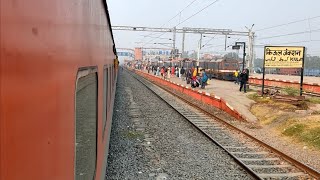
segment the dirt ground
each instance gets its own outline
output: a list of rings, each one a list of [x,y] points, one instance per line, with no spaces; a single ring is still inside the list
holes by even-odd
[[[295,158],[319,170],[320,170],[320,98],[308,98],[299,105],[293,105],[286,103],[274,101],[270,98],[263,98],[259,96],[254,92],[252,92],[247,96],[257,102],[252,105],[250,110],[258,119],[258,123],[256,124],[245,125],[248,131],[258,137],[260,137],[273,146],[280,149]]]
[[[254,100],[258,103],[251,106],[251,111],[259,120],[259,126],[272,130],[279,135],[291,137],[291,139],[305,143],[320,150],[320,104],[312,103],[308,100],[307,100],[299,105],[294,105],[286,103],[274,101],[268,98],[261,98],[259,97]]]

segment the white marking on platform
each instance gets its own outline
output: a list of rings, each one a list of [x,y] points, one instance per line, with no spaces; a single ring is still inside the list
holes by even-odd
[[[226,102],[227,108],[228,106],[231,110],[235,110],[234,109],[231,105]]]

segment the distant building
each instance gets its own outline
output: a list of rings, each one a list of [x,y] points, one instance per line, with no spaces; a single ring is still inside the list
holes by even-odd
[[[214,55],[210,54],[204,54],[203,57],[204,60],[212,60],[214,57]]]
[[[138,60],[142,60],[143,56],[142,58],[143,54],[142,56],[142,48],[135,48],[134,52],[135,54],[135,59]]]

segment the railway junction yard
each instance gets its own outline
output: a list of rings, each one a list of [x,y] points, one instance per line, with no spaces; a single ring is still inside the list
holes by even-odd
[[[132,72],[123,72],[119,84],[129,96],[129,100],[125,100],[125,95],[121,95],[122,101],[126,102],[127,117],[122,117],[118,125],[123,126],[124,121],[129,124],[125,127],[113,126],[108,167],[109,173],[107,179],[114,177],[135,177],[141,179],[166,178],[173,179],[218,179],[241,179],[245,177],[250,177],[264,179],[292,179],[319,178],[320,162],[319,130],[320,114],[320,99],[316,97],[308,97],[303,101],[292,103],[277,101],[269,97],[261,98],[257,93],[258,88],[251,88],[248,93],[239,92],[238,86],[231,82],[212,80],[205,90],[187,88],[186,82],[173,76],[170,80],[165,80],[142,71],[136,70]],[[130,92],[140,86],[133,76],[150,89],[162,99],[173,99],[173,102],[165,102],[196,127],[190,131],[187,126],[177,124],[178,117],[172,112],[162,109],[168,105],[161,104],[161,100],[152,100],[152,96],[144,91]],[[225,150],[233,160],[222,161],[210,153],[215,152],[196,143],[208,144],[195,134],[198,130]],[[229,125],[212,123],[211,118],[217,118],[228,122],[232,128],[238,129],[242,132],[228,132]],[[180,99],[194,105],[190,108],[180,104]],[[232,164],[239,160],[244,165],[239,169]],[[226,176],[221,175],[228,169],[237,173]],[[281,93],[296,93],[294,89],[288,88]],[[121,169],[126,172],[126,168],[131,170],[125,176],[121,176]],[[173,92],[176,97],[169,97],[165,92]],[[141,104],[136,101],[141,98],[145,98]],[[256,141],[267,145],[257,145]],[[312,168],[305,170],[305,165]],[[172,135],[176,131],[180,135]],[[128,143],[134,147],[128,148]],[[186,149],[179,149],[186,145]],[[125,165],[124,161],[131,161]],[[232,162],[230,167],[227,162]],[[120,109],[114,111],[124,111]],[[115,117],[119,113],[115,112]]]

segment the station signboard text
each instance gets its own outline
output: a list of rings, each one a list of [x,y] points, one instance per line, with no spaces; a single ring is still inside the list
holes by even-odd
[[[285,46],[265,46],[264,53],[265,68],[302,68],[303,66],[303,61],[305,48],[304,47],[292,46],[287,47]]]

